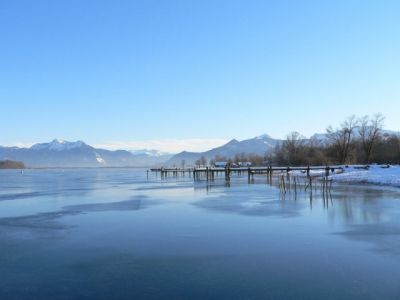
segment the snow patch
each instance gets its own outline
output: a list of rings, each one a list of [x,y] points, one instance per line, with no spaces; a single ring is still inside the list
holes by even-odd
[[[368,167],[357,165],[352,166],[336,166],[335,172],[328,177],[334,182],[351,183],[362,183],[400,187],[400,166],[396,165],[371,165]],[[310,170],[310,175],[322,178],[325,174],[325,170]],[[298,171],[291,171],[290,173],[295,176],[306,176],[306,172]]]
[[[97,153],[95,153],[97,162],[99,162],[101,164],[106,164],[106,161]]]
[[[71,142],[70,142],[63,140],[57,139],[55,139],[49,143],[41,143],[33,145],[30,149],[37,150],[45,150],[60,151],[69,150],[81,147],[85,145],[85,143],[81,141]]]
[[[381,185],[386,185],[391,186],[400,187],[400,166],[388,166],[372,165],[367,169],[360,169],[357,167],[352,167],[344,168],[343,173],[331,175],[330,178],[335,181],[341,182],[354,183],[365,183]]]
[[[143,149],[139,150],[135,150],[131,151],[132,154],[137,155],[145,155],[155,157],[159,157],[164,155],[168,155],[171,153],[163,152],[158,150],[152,149],[151,150],[147,149]]]
[[[263,134],[259,136],[254,137],[256,138],[255,139],[261,140],[270,139],[272,138],[267,134]]]

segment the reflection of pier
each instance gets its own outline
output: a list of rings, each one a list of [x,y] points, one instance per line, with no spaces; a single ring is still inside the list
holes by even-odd
[[[310,210],[319,209],[329,210],[329,218],[332,223],[338,218],[342,218],[349,224],[364,222],[379,223],[383,209],[377,205],[373,205],[374,209],[365,209],[366,205],[370,206],[372,201],[378,202],[384,195],[383,191],[360,186],[337,184],[332,191],[332,178],[326,177],[337,171],[343,170],[346,166],[290,167],[269,167],[214,168],[210,167],[196,168],[165,168],[149,169],[148,173],[152,172],[165,179],[178,179],[183,175],[185,179],[194,179],[193,189],[208,192],[217,191],[216,195],[226,187],[243,184],[248,176],[250,184],[265,184],[279,190],[279,194],[276,199],[280,200],[280,204],[285,208],[300,200],[302,205],[307,200]],[[212,209],[232,210],[232,205],[236,205],[239,200],[239,205],[233,208],[240,213],[259,215],[285,214],[287,211],[276,210],[270,211],[271,204],[265,205],[266,202],[271,201],[271,197],[259,197],[258,205],[241,205],[242,202],[253,201],[252,196],[244,197],[240,196],[232,200],[230,195],[226,200],[226,207],[219,202],[209,200]],[[356,169],[367,170],[368,166],[363,165],[351,166]],[[245,190],[251,193],[258,189],[249,189]]]
[[[301,178],[305,179],[303,186],[305,190],[309,189],[312,194],[312,190],[317,188],[317,181],[321,182],[321,188],[323,193],[327,193],[331,190],[332,184],[332,180],[329,179],[329,175],[334,173],[337,170],[342,170],[343,166],[316,166],[294,167],[276,167],[269,166],[265,167],[213,167],[191,168],[163,168],[151,169],[151,171],[156,173],[156,175],[160,174],[161,178],[165,179],[169,177],[173,177],[186,176],[193,177],[194,181],[202,181],[212,182],[217,178],[224,178],[226,183],[230,185],[231,176],[241,177],[247,175],[248,181],[250,183],[254,182],[255,175],[266,175],[267,183],[272,184],[273,178],[279,178],[279,189],[284,194],[293,190],[296,195],[297,191],[297,188],[301,186],[300,180]],[[311,171],[320,171],[316,174]],[[301,172],[296,174],[291,171]]]

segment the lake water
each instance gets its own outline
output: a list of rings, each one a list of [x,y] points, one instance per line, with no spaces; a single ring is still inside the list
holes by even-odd
[[[296,196],[293,191],[283,196],[276,185],[268,185],[262,177],[256,178],[254,184],[247,184],[247,178],[232,178],[229,186],[222,177],[212,183],[194,182],[190,177],[162,180],[151,174],[148,179],[145,170],[125,169],[75,169],[71,170],[27,170],[22,174],[15,170],[0,171],[0,299],[302,299],[400,299],[400,189],[366,186],[334,185],[330,196],[324,198],[319,188],[311,193],[299,188]]]

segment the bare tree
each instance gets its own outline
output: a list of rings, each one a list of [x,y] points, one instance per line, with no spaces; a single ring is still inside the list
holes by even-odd
[[[303,144],[304,146],[305,137],[300,134],[301,133],[295,132],[290,132],[292,133],[288,134],[286,139],[283,144],[283,148],[286,155],[286,159],[289,165],[295,165],[300,163],[301,156],[300,154]]]
[[[352,115],[345,120],[338,129],[333,129],[331,125],[327,129],[327,133],[332,145],[336,149],[339,163],[345,164],[348,157],[350,144],[352,140],[354,130],[357,125],[356,116]]]
[[[225,162],[229,159],[225,156],[219,155],[218,154],[214,157],[214,161],[219,162]]]
[[[197,167],[201,167],[201,160],[199,159],[198,158],[195,162],[195,164]]]
[[[211,159],[209,162],[210,166],[215,166],[216,161],[214,160],[216,159]]]
[[[380,136],[383,126],[384,121],[384,117],[380,114],[375,114],[373,117],[365,116],[359,119],[359,125],[358,129],[360,137],[361,145],[364,152],[365,158],[365,163],[370,163],[371,156],[373,148]]]
[[[200,159],[200,163],[202,166],[206,166],[207,164],[207,160],[203,155]]]

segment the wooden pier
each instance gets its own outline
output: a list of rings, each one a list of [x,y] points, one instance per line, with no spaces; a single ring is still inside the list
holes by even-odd
[[[269,166],[265,167],[210,167],[188,168],[154,168],[149,171],[160,174],[161,178],[184,176],[187,175],[191,177],[195,180],[199,180],[203,179],[207,180],[213,180],[217,177],[223,176],[228,181],[232,175],[238,175],[240,176],[246,174],[249,180],[253,179],[255,174],[264,174],[269,177],[272,177],[275,173],[280,175],[285,174],[289,176],[291,171],[300,171],[310,177],[310,171],[319,170],[324,172],[322,177],[327,177],[338,169],[342,169],[342,166],[321,166],[289,167],[278,167]]]
[[[160,175],[162,179],[182,177],[187,176],[192,177],[194,181],[206,181],[211,183],[217,178],[225,179],[225,184],[230,186],[231,180],[231,176],[240,177],[247,175],[248,183],[254,183],[254,179],[255,175],[264,175],[268,184],[278,183],[280,191],[283,194],[294,192],[297,195],[298,188],[303,187],[305,191],[309,191],[312,198],[313,189],[320,187],[324,197],[330,196],[330,191],[332,187],[332,179],[329,178],[329,175],[334,174],[336,170],[344,170],[344,166],[335,165],[333,166],[320,166],[280,167],[271,166],[261,167],[209,167],[187,168],[154,168],[147,171],[147,177],[152,172]],[[292,171],[299,171],[303,174],[293,174]],[[367,170],[368,166],[356,166]],[[310,171],[323,171],[315,174]]]

